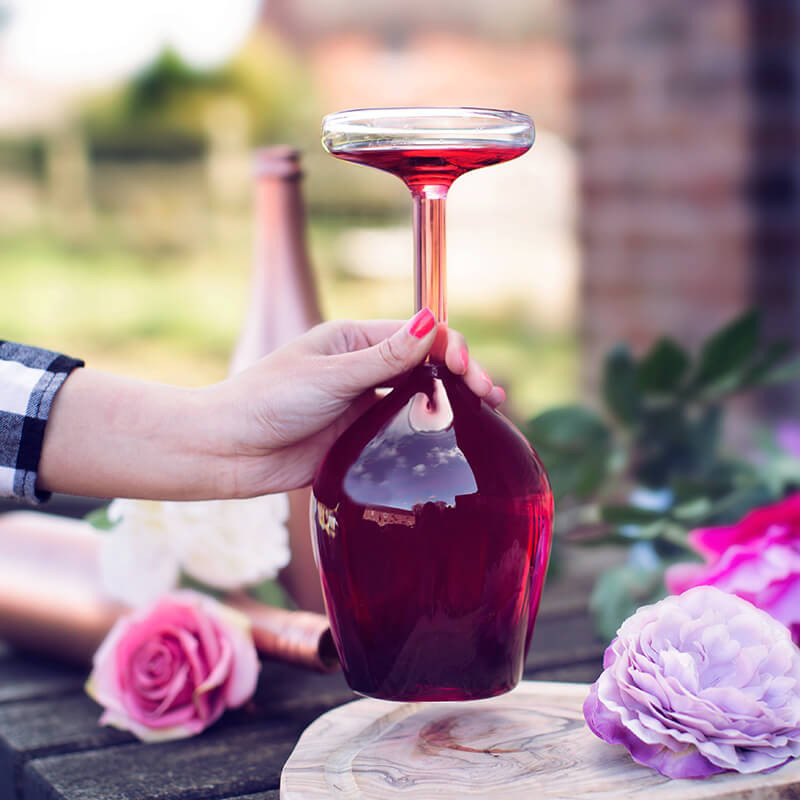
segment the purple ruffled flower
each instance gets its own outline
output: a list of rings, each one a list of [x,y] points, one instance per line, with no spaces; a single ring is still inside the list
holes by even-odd
[[[726,771],[752,773],[775,769],[800,754],[800,650],[793,643],[785,626],[743,599],[706,585],[641,608],[624,622],[604,656],[604,671],[592,687],[582,710],[590,729],[605,742],[623,744],[637,762],[654,768],[669,778],[699,778]]]

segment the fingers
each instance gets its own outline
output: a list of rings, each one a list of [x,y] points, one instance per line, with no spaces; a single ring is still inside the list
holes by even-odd
[[[478,397],[480,397],[493,407],[500,405],[504,401],[506,396],[504,390],[500,387],[494,385],[490,377],[475,358],[469,357],[466,371],[463,376],[466,384]]]
[[[500,387],[496,387],[478,361],[470,356],[464,335],[442,324],[436,325],[432,313],[424,308],[407,323],[399,320],[340,321],[319,325],[309,335],[313,349],[318,353],[337,356],[342,362],[342,369],[354,370],[352,391],[359,391],[377,385],[392,385],[398,377],[420,362],[429,350],[435,359],[443,361],[452,373],[463,376],[466,383],[473,392],[494,407],[505,401],[505,391]]]
[[[451,372],[458,375],[462,375],[466,373],[469,361],[469,353],[465,338],[458,332],[449,328],[445,325],[440,324],[431,351],[432,356],[436,359],[444,362]]]
[[[364,321],[338,320],[322,323],[314,327],[296,342],[308,352],[323,355],[336,355],[364,349],[377,344],[399,330],[404,324],[404,320],[377,319]]]
[[[494,386],[490,392],[484,398],[485,402],[494,408],[496,408],[506,400],[506,394],[504,389],[499,386]]]
[[[469,388],[493,407],[500,405],[506,398],[505,392],[500,386],[494,386],[492,380],[481,366],[479,362],[470,356],[466,340],[462,334],[445,326],[440,323],[431,352],[434,357],[444,361],[449,370],[454,374],[462,375]]]
[[[393,378],[411,369],[422,361],[428,354],[436,334],[436,322],[432,312],[424,308],[413,317],[387,337],[370,346],[333,356],[337,363],[336,378],[342,385],[336,388],[344,395],[357,394],[373,386],[384,385]],[[378,328],[366,326],[361,329],[366,337],[374,334]]]

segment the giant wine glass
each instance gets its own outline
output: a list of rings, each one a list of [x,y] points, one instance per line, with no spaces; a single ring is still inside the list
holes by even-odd
[[[552,530],[553,500],[547,476],[535,452],[509,421],[478,398],[442,364],[429,359],[354,423],[333,445],[315,477],[311,507],[315,551],[332,632],[348,683],[357,692],[377,698],[406,701],[479,699],[507,692],[519,681],[530,640],[548,561]],[[427,305],[441,323],[446,323],[445,276],[445,199],[451,183],[465,171],[513,159],[528,150],[534,138],[531,118],[516,112],[462,108],[357,109],[329,115],[323,120],[323,145],[334,156],[390,172],[405,181],[413,196],[417,310]]]

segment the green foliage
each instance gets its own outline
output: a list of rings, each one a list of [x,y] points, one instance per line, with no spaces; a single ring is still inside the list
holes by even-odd
[[[574,405],[555,408],[544,412],[530,420],[525,427],[525,432],[546,465],[557,499],[573,495],[581,497],[588,496],[600,487],[607,475],[610,457],[611,431],[599,416],[589,409]]]
[[[625,345],[616,346],[605,358],[602,385],[605,414],[575,405],[549,409],[528,422],[525,431],[549,471],[558,505],[566,519],[577,522],[563,535],[564,524],[557,524],[560,534],[584,544],[609,543],[648,547],[653,560],[645,566],[628,564],[602,575],[591,600],[599,633],[609,639],[625,617],[643,602],[650,602],[664,593],[663,572],[668,563],[696,557],[688,545],[688,532],[697,527],[734,522],[752,508],[778,499],[800,483],[800,460],[769,446],[758,464],[723,453],[722,440],[725,405],[732,395],[800,378],[800,360],[785,342],[764,341],[759,312],[750,310],[709,337],[694,359],[679,345],[667,337],[660,339],[638,360]]]
[[[640,362],[636,370],[637,388],[640,393],[656,395],[674,393],[680,386],[690,364],[690,359],[685,350],[672,340],[666,337],[658,340]]]
[[[626,346],[619,345],[610,352],[605,360],[602,386],[603,396],[610,412],[624,424],[635,424],[642,414],[641,396],[637,386],[637,368],[632,355]]]
[[[208,595],[221,602],[224,598],[224,592],[208,585],[181,571],[178,583],[179,587],[184,589],[188,589]]]
[[[593,615],[597,632],[607,641],[613,639],[622,621],[634,613],[639,606],[657,601],[665,596],[663,580],[663,570],[657,568],[651,569],[626,564],[608,570],[600,576],[595,585],[590,600],[590,610]]]
[[[194,157],[206,147],[210,128],[225,128],[229,121],[223,116],[234,112],[243,125],[250,144],[298,140],[298,132],[309,129],[309,119],[313,112],[311,84],[301,64],[279,40],[264,31],[254,35],[227,65],[211,70],[198,70],[187,65],[172,50],[166,49],[158,59],[121,89],[95,98],[83,110],[81,121],[94,155],[132,156],[162,154],[172,159]]]
[[[297,608],[283,587],[275,580],[266,580],[261,583],[248,588],[248,593],[254,598],[265,604],[282,608],[291,609]]]
[[[93,510],[84,516],[84,520],[98,530],[103,531],[107,531],[111,530],[115,527],[116,523],[111,521],[108,515],[108,505]]]

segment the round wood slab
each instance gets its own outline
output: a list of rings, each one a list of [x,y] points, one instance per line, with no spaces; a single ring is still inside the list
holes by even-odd
[[[800,759],[768,775],[721,774],[705,780],[671,780],[633,762],[623,747],[609,745],[596,738],[585,724],[581,708],[589,687],[583,684],[524,682],[511,692],[496,698],[472,702],[400,704],[371,699],[354,701],[324,714],[307,728],[281,772],[281,800],[417,798],[489,798],[503,800],[646,797],[660,800],[706,798],[797,798],[800,794]]]

